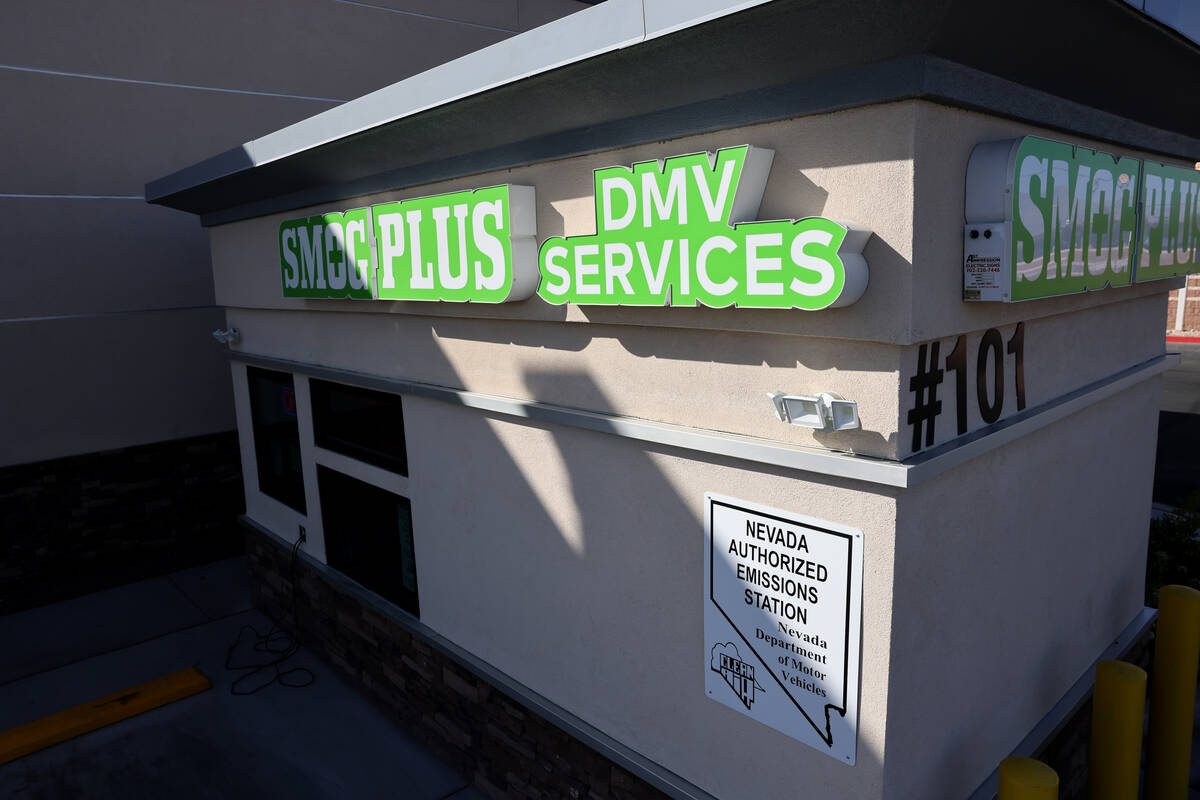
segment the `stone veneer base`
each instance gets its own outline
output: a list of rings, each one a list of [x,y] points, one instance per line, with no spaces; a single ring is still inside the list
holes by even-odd
[[[471,659],[401,610],[340,574],[303,556],[296,559],[296,609],[303,645],[328,660],[402,724],[405,729],[493,798],[616,798],[628,800],[669,796],[712,800],[711,796],[662,768],[640,757],[574,718],[557,708],[524,687],[509,682],[506,691]],[[256,606],[292,630],[290,551],[282,540],[243,517]],[[1091,721],[1090,691],[1034,754],[1060,773],[1060,800],[1083,800],[1087,795],[1087,758]],[[1150,626],[1121,657],[1146,668],[1150,657]],[[628,769],[575,736],[582,729],[585,737],[614,754]],[[636,770],[667,793],[632,772]]]
[[[241,554],[244,540],[237,519],[245,505],[237,433],[232,431],[0,468],[0,616]]]
[[[296,616],[303,646],[328,660],[415,737],[490,797],[646,800],[671,796],[712,800],[708,794],[631,751],[514,682],[497,680],[498,672],[469,656],[387,601],[306,556],[296,558]],[[292,631],[290,550],[282,540],[246,519],[246,545],[256,606]],[[624,762],[625,767],[581,740],[582,736]]]

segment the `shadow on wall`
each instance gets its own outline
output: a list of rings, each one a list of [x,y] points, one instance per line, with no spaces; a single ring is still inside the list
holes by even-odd
[[[610,435],[430,403],[430,429],[415,431],[423,450],[439,448],[437,429],[453,424],[456,441],[469,443],[469,450],[439,454],[471,499],[450,511],[414,508],[414,515],[434,514],[454,520],[455,553],[475,553],[469,563],[440,563],[436,572],[458,575],[454,586],[438,588],[438,607],[455,609],[441,625],[431,601],[430,623],[478,655],[639,752],[694,780],[705,773],[719,774],[725,787],[738,780],[738,771],[712,773],[708,766],[731,763],[728,736],[674,737],[671,729],[741,731],[747,753],[780,763],[801,760],[814,780],[846,785],[844,766],[705,697],[705,674],[709,660],[703,633],[703,495],[683,496],[679,482],[694,485],[701,473],[720,467],[746,470],[746,465]],[[551,388],[594,397],[598,407],[611,403],[590,376],[576,371],[525,372],[529,397],[544,396]],[[860,741],[858,761],[863,776],[881,774],[881,756]],[[419,498],[427,489],[414,464],[412,493]],[[778,478],[791,473],[767,467],[753,471]],[[431,495],[447,498],[446,489],[429,485]],[[494,624],[502,613],[504,632]]]
[[[670,388],[661,384],[650,358],[698,364],[710,363],[746,367],[765,366],[780,372],[773,374],[774,383],[762,383],[764,395],[743,399],[760,404],[763,416],[773,418],[774,412],[764,393],[768,390],[782,390],[793,393],[820,390],[820,381],[808,380],[817,386],[796,385],[794,374],[786,370],[801,368],[816,371],[837,370],[839,365],[854,364],[856,373],[894,373],[898,366],[888,349],[847,340],[822,340],[818,355],[808,353],[805,339],[755,333],[607,324],[599,337],[590,325],[531,322],[493,322],[482,326],[478,320],[437,320],[431,324],[431,340],[437,348],[441,340],[482,341],[538,350],[552,347],[556,353],[581,353],[598,340],[613,340],[625,351],[645,360],[638,370],[623,374],[622,379],[638,383],[659,396],[670,395]],[[575,372],[569,378],[553,379],[531,378],[524,396],[536,401],[609,414],[628,413],[626,409],[613,406],[591,379],[580,380]],[[889,452],[894,448],[896,432],[886,434],[863,428],[850,431],[813,433],[819,445],[835,451],[874,454]],[[678,398],[676,412],[695,407],[695,398]],[[460,383],[457,378],[450,379],[453,386]],[[684,422],[677,417],[668,421]]]
[[[602,573],[625,575],[632,586],[667,586],[659,576],[664,557],[687,566],[680,572],[688,578],[674,586],[677,596],[647,599],[646,607],[629,610],[656,621],[662,630],[644,632],[657,641],[668,641],[682,629],[686,631],[685,652],[698,652],[695,669],[673,678],[684,697],[701,698],[705,693],[704,655],[713,643],[704,640],[702,594],[704,555],[704,496],[684,497],[655,462],[665,457],[695,459],[732,468],[746,469],[743,464],[653,444],[636,444],[600,434],[583,434],[589,445],[612,450],[610,457],[587,457],[571,431],[548,429],[553,434],[581,527],[579,554],[590,563],[580,566],[582,572],[594,572],[598,561]],[[601,390],[588,375],[580,373],[525,373],[529,392],[535,397],[551,384],[570,382],[599,395]],[[622,534],[632,540],[656,535],[664,538],[662,550],[631,551],[634,544],[613,531],[608,521],[619,515],[629,519],[633,532],[623,529]],[[818,737],[831,738],[827,712],[836,718],[838,712],[816,701],[801,704]],[[763,671],[775,665],[762,665],[757,682],[777,702],[789,690]],[[713,567],[723,572],[726,584],[733,584],[734,561],[723,554],[714,554]],[[755,624],[769,634],[776,631],[776,619],[759,608]],[[712,712],[721,719],[721,724],[758,726],[721,709]],[[828,768],[830,779],[837,780],[831,761],[814,756],[813,774]],[[693,610],[682,618],[661,613],[663,607]],[[793,476],[785,470],[755,467],[755,471],[781,477]],[[711,757],[718,760],[722,754],[721,744],[713,740]],[[769,736],[791,743],[784,735],[772,732]],[[868,766],[873,754],[860,753]],[[748,647],[739,642],[743,654],[749,659]],[[802,701],[803,691],[793,695]],[[833,730],[842,728],[835,720]]]

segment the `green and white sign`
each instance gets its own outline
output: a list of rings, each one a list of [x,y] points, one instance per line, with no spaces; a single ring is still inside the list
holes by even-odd
[[[746,145],[723,149],[714,154],[699,153],[596,170],[594,174],[596,234],[549,238],[541,245],[539,257],[541,280],[538,295],[548,303],[641,306],[688,306],[820,309],[854,303],[867,287],[867,266],[861,252],[871,232],[821,217],[778,221],[755,221],[773,158],[773,151]]]
[[[864,541],[862,530],[710,492],[705,494],[704,596],[703,607],[704,643],[702,657],[707,697],[798,740],[848,765],[856,763],[857,747]]]
[[[301,298],[406,300],[499,303],[531,297],[537,285],[534,190],[525,186],[500,186],[380,204],[343,212],[332,212],[283,222],[278,232],[283,296]]]
[[[968,164],[964,243],[964,299],[974,301],[1019,301],[1117,287],[1197,270],[1197,197],[1200,173],[1114,155],[1031,136],[977,145]]]
[[[1143,281],[1169,277],[1200,271],[1197,252],[1200,247],[1200,210],[1197,193],[1200,188],[1200,171],[1192,170],[1145,161],[1143,165],[1142,206],[1143,210],[1136,281]]]

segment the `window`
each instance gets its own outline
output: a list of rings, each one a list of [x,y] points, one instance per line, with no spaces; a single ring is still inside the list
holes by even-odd
[[[418,591],[410,503],[408,499],[318,464],[318,481],[327,560],[329,565],[412,614],[419,617]]]
[[[293,377],[289,374],[247,366],[247,373],[256,457],[259,490],[301,513],[306,513],[294,384]]]
[[[320,380],[311,379],[310,387],[315,445],[402,475],[408,475],[401,397],[394,394]]]

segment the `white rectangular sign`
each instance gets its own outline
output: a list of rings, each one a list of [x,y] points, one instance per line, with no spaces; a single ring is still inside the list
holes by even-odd
[[[862,532],[853,528],[706,492],[705,588],[704,611],[706,691],[709,697],[848,764],[855,764],[857,735],[862,582]]]

